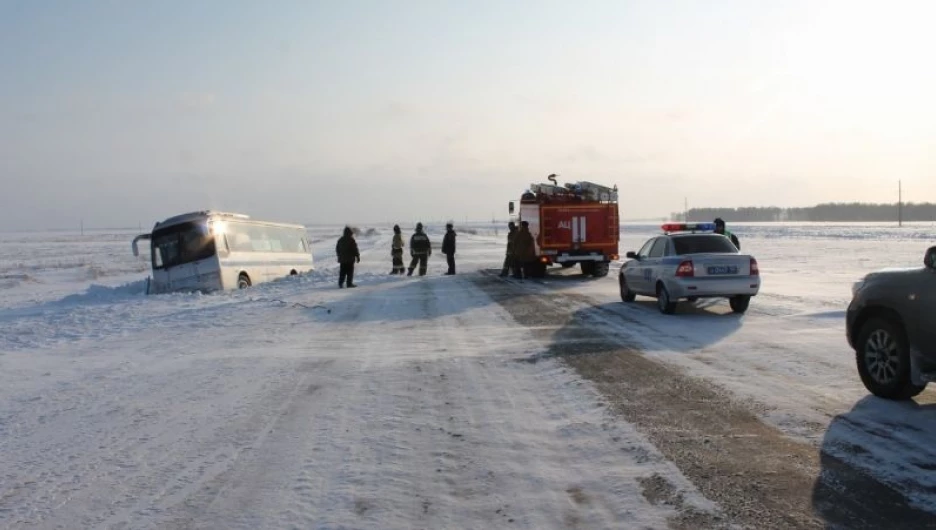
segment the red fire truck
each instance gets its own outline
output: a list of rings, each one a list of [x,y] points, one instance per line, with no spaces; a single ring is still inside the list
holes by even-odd
[[[535,240],[538,267],[534,268],[534,275],[541,276],[545,274],[547,266],[554,264],[569,267],[580,264],[583,274],[601,277],[608,275],[610,261],[618,260],[619,227],[618,194],[616,185],[612,188],[584,181],[558,186],[555,174],[548,177],[552,184],[532,184],[527,192],[522,195],[517,209],[515,202],[509,204],[510,215],[517,215],[517,222],[527,221]]]

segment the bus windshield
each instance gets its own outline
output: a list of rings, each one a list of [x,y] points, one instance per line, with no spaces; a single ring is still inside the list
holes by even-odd
[[[154,269],[161,269],[184,264],[209,258],[215,255],[216,250],[214,239],[205,223],[183,223],[154,231],[152,238],[152,256]]]

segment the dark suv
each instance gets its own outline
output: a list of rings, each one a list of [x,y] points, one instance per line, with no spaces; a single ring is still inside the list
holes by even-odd
[[[853,286],[853,298],[847,312],[846,327],[849,344],[855,349],[858,370],[865,387],[876,396],[899,400],[908,399],[921,393],[928,382],[936,381],[936,246],[927,249],[923,268],[897,269],[871,273]]]

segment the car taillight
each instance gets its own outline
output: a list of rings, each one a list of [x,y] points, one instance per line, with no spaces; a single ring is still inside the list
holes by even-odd
[[[752,258],[751,257],[750,264],[750,275],[755,276],[759,276],[759,268],[756,259]]]
[[[694,267],[692,261],[688,260],[681,262],[676,271],[676,277],[694,277]]]

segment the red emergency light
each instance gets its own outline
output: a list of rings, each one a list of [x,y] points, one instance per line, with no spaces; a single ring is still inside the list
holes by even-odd
[[[662,226],[662,230],[667,233],[671,232],[694,231],[714,231],[715,227],[714,223],[664,223]]]

